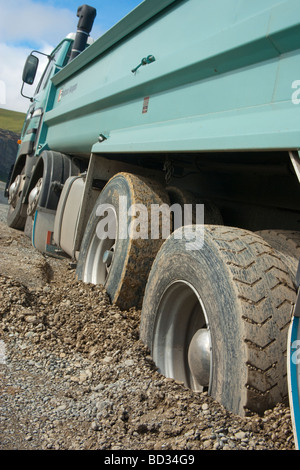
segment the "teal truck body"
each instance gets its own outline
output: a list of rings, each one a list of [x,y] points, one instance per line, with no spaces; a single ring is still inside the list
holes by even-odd
[[[9,200],[8,224],[29,234],[35,246],[46,254],[69,256],[77,265],[77,275],[82,281],[104,284],[112,301],[122,308],[141,307],[141,334],[161,372],[182,381],[195,390],[206,390],[229,410],[243,415],[250,411],[262,412],[287,396],[286,365],[287,333],[297,291],[296,272],[299,258],[300,98],[300,8],[298,0],[213,0],[146,0],[97,40],[89,42],[75,58],[70,57],[74,36],[66,37],[49,57],[48,67],[32,99],[21,137],[22,141],[7,189]],[[110,243],[96,236],[96,222],[104,218],[97,213],[98,205],[109,204],[116,228],[120,225],[121,202],[116,203],[116,194],[147,206],[154,204],[204,205],[204,227],[204,245],[197,251],[184,252],[177,236],[179,227],[165,240],[124,241],[116,231]]]
[[[251,2],[247,7],[234,1],[201,2],[191,0],[187,2],[159,2],[159,9],[145,2],[136,10],[134,18],[129,17],[93,44],[88,51],[53,77],[53,104],[45,116],[46,135],[44,144],[67,152],[82,152],[88,155],[92,152],[141,152],[216,151],[248,149],[293,149],[299,147],[299,134],[297,126],[298,107],[292,103],[293,83],[297,78],[298,55],[296,51],[300,46],[298,17],[295,13],[297,2]],[[132,72],[144,57],[152,54],[156,60]],[[142,114],[144,99],[149,96],[148,111]],[[100,132],[108,138],[101,144],[97,143]],[[72,133],[73,139],[66,141],[65,134]],[[118,120],[114,114],[118,106]],[[133,31],[125,36],[128,29]]]

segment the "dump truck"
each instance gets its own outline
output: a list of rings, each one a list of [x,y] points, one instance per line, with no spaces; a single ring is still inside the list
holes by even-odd
[[[90,34],[96,11],[88,5],[79,6],[77,33],[67,35],[47,58],[47,66],[34,92],[28,92],[34,81],[39,59],[37,51],[31,53],[24,67],[22,94],[30,99],[16,160],[7,183],[8,225],[30,236],[34,247],[49,256],[67,257],[76,268],[76,275],[81,282],[104,285],[112,303],[123,309],[141,309],[140,338],[149,349],[154,362],[161,374],[179,381],[196,392],[206,392],[231,412],[244,416],[252,412],[260,413],[289,398],[289,358],[298,356],[288,342],[297,294],[297,268],[300,255],[300,213],[299,209],[300,149],[300,6],[298,0],[225,0],[144,0],[131,12],[99,38],[92,41]]]

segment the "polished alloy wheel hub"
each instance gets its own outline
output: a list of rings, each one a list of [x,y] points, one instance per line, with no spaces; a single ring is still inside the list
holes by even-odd
[[[9,204],[14,206],[15,208],[15,204],[19,190],[21,183],[21,175],[18,175],[14,181],[11,185],[9,189],[9,195],[8,202]]]
[[[195,381],[201,386],[204,387],[209,387],[210,372],[211,368],[211,342],[210,333],[207,328],[203,328],[198,330],[194,335],[189,346],[188,355],[188,363]]]
[[[36,185],[30,193],[28,199],[28,204],[27,215],[33,215],[37,207],[40,195],[43,182],[43,180],[44,179],[40,178],[37,183]]]

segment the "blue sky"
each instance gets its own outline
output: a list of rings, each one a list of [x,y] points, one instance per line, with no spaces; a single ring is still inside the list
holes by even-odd
[[[82,2],[74,0],[68,0],[64,1],[60,0],[48,0],[41,3],[47,3],[57,8],[67,8],[76,14],[78,6],[79,6],[85,3],[92,6],[97,9],[97,16],[94,24],[106,30],[113,25],[124,16],[142,2],[142,0],[92,0],[89,2]]]
[[[141,0],[93,0],[87,1],[72,0],[0,0],[0,86],[0,107],[25,112],[30,102],[20,96],[22,70],[27,56],[32,49],[37,49],[48,54],[62,38],[71,32],[75,32],[78,20],[77,15],[77,8],[85,3],[97,9],[97,14],[91,35],[95,40],[143,1]],[[5,95],[3,91],[5,87]]]

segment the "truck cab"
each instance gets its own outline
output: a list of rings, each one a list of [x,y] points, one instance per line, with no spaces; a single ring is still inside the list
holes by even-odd
[[[74,35],[71,34],[66,38],[53,50],[51,54],[47,56],[48,61],[35,90],[33,97],[29,98],[32,103],[28,110],[21,134],[21,141],[18,155],[37,154],[39,149],[35,146],[39,139],[39,131],[41,131],[44,112],[48,110],[51,105],[51,93],[52,85],[51,78],[68,63],[74,38]],[[28,80],[23,82],[22,95],[26,97],[23,93],[24,83],[30,84],[31,80],[35,78],[35,75],[39,66],[39,62],[35,60],[36,68],[31,69],[31,73],[26,71],[30,66],[30,60],[32,57],[37,58],[36,54],[41,54],[41,53],[33,51],[28,58],[24,68],[23,77]]]
[[[29,55],[24,66],[22,78],[23,82],[21,92],[22,96],[29,99],[31,103],[28,109],[19,141],[19,146],[15,162],[11,170],[6,186],[5,195],[8,199],[9,208],[7,221],[10,227],[18,229],[24,229],[27,217],[28,191],[30,180],[35,168],[37,159],[46,140],[46,129],[43,122],[45,113],[52,108],[55,92],[55,88],[51,79],[72,60],[91,44],[94,40],[89,36],[96,13],[94,8],[85,5],[78,8],[77,15],[79,19],[77,33],[71,33],[60,42],[49,55],[35,50]],[[28,91],[28,86],[33,86],[38,71],[41,77],[33,95],[29,96],[24,93],[24,88]],[[42,65],[39,60],[41,56],[46,58],[46,65],[43,71],[41,69]]]
[[[23,72],[23,84],[21,92],[23,96],[29,99],[31,103],[28,109],[21,133],[18,150],[15,163],[12,169],[5,194],[8,198],[9,206],[8,225],[14,228],[23,229],[25,225],[27,208],[20,196],[24,196],[28,184],[39,153],[40,140],[43,135],[43,121],[44,113],[48,110],[51,105],[51,94],[53,86],[51,80],[53,76],[67,64],[70,57],[72,46],[75,36],[71,34],[61,41],[51,54],[46,56],[47,60],[46,66],[42,74],[33,96],[26,96],[24,93],[24,84],[33,85],[35,80],[36,74],[41,66],[38,56],[45,56],[46,55],[35,50],[30,54],[25,64]]]

